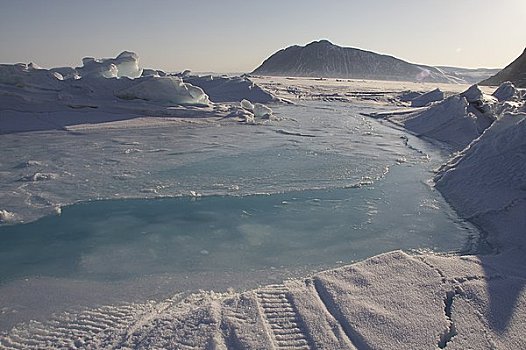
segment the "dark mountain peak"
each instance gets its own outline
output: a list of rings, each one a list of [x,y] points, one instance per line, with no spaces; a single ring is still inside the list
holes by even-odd
[[[310,46],[337,46],[333,44],[328,40],[326,39],[320,39],[322,40],[314,41],[306,45],[305,47]]]
[[[321,39],[310,43],[304,46],[292,46],[278,51],[265,60],[259,67],[254,70],[253,74],[281,76],[316,77],[385,80],[422,81],[450,82],[449,78],[437,69],[433,67],[421,66],[404,61],[391,56],[383,55],[355,48],[338,46],[325,39]]]
[[[521,88],[526,87],[526,47],[522,54],[518,57],[511,63],[495,75],[485,80],[480,83],[482,85],[494,85],[496,86],[502,84],[503,82],[510,81],[516,86]]]

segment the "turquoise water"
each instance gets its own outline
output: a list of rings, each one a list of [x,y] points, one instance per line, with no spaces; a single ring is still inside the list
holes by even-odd
[[[423,181],[429,175],[422,165],[403,165],[393,166],[385,178],[372,184],[345,189],[313,190],[269,195],[188,197],[165,199],[109,200],[80,203],[64,208],[60,216],[50,216],[28,224],[0,227],[0,281],[38,276],[48,276],[80,279],[115,280],[165,273],[198,272],[248,271],[252,269],[305,267],[313,270],[350,262],[395,249],[429,248],[440,251],[457,251],[468,248],[471,239],[478,234],[475,229],[459,220],[439,195]]]

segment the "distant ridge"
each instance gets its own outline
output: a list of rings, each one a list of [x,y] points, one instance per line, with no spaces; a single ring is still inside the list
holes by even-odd
[[[464,82],[457,78],[449,76],[435,67],[413,64],[394,57],[354,48],[342,47],[333,44],[327,40],[319,40],[303,46],[294,45],[280,50],[272,55],[250,74],[259,75],[282,76],[342,78],[383,80],[419,81],[450,83],[457,83]]]
[[[499,85],[505,81],[509,81],[513,83],[516,87],[526,88],[526,48],[521,55],[511,63],[499,72],[493,76],[485,80],[480,83],[482,85]]]

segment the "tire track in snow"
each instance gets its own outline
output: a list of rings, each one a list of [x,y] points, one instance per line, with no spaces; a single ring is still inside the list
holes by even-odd
[[[319,278],[315,277],[313,280],[315,289],[322,304],[328,312],[337,322],[343,330],[349,341],[356,349],[363,350],[368,350],[372,348],[361,334],[351,327],[351,326],[345,319],[341,310],[339,309],[338,304],[332,297],[324,284]]]
[[[268,324],[272,334],[277,349],[286,349],[309,350],[313,348],[305,331],[302,326],[296,310],[290,299],[288,289],[283,285],[271,285],[256,291],[257,300],[264,318]]]
[[[67,313],[61,314],[45,322],[32,321],[15,327],[8,333],[0,335],[0,349],[59,349],[63,348],[72,349],[104,346],[104,339],[111,334],[119,334],[127,329],[130,324],[134,324],[142,315],[151,313],[153,303],[131,304],[117,306],[106,306],[81,312],[77,314]]]

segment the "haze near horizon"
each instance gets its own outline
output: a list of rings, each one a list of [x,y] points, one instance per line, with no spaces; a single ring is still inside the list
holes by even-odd
[[[44,67],[79,66],[83,56],[113,57],[125,50],[135,51],[140,57],[142,66],[173,71],[188,69],[195,71],[226,72],[250,72],[277,50],[293,45],[304,45],[315,40],[326,39],[339,46],[352,47],[389,55],[414,63],[472,68],[502,68],[518,57],[524,48],[526,4],[523,0],[505,0],[500,2],[467,0],[461,1],[446,0],[441,2],[409,0],[401,3],[384,0],[365,2],[350,1],[344,3],[334,0],[319,2],[313,0],[280,2],[273,0],[255,3],[238,0],[185,2],[161,0],[150,2],[136,0],[104,2],[99,0],[89,2],[58,0],[46,2],[0,0],[0,29],[0,63],[33,62]]]

